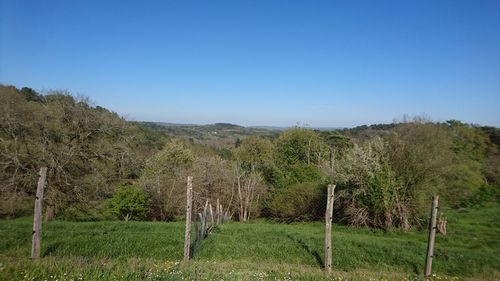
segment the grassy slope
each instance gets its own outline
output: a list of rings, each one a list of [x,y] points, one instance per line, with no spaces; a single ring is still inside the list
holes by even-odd
[[[290,225],[259,221],[244,224],[238,223],[228,223],[215,230],[203,243],[189,266],[178,262],[182,259],[183,232],[184,226],[182,222],[167,223],[149,222],[103,222],[79,223],[55,221],[44,225],[41,260],[34,263],[29,261],[31,220],[27,218],[0,222],[0,280],[29,280],[33,277],[37,280],[63,280],[65,272],[67,279],[106,280],[154,279],[159,280],[202,279],[233,280],[250,279],[254,280],[327,279],[321,272],[323,228],[322,223],[299,223]],[[364,279],[385,277],[391,279],[413,278],[421,273],[426,249],[426,232],[411,232],[407,233],[375,231],[336,226],[333,234],[335,278]],[[494,280],[500,278],[500,203],[481,209],[450,213],[447,237],[438,236],[435,255],[434,270],[440,276],[456,276],[474,279],[487,279]]]

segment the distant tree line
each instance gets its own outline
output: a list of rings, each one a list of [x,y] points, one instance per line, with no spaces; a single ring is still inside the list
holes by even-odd
[[[334,218],[337,222],[358,226],[407,229],[422,225],[431,194],[440,194],[448,207],[468,207],[490,200],[497,200],[500,183],[499,129],[465,124],[454,120],[436,124],[423,118],[408,119],[401,122],[330,131],[317,131],[298,126],[282,132],[277,137],[256,135],[237,139],[231,149],[193,142],[193,135],[172,137],[155,127],[126,121],[115,113],[64,92],[52,92],[42,95],[28,88],[19,89],[9,86],[0,86],[0,123],[0,189],[0,215],[5,218],[30,214],[39,166],[49,167],[47,194],[45,199],[47,219],[95,220],[110,219],[167,221],[182,218],[185,205],[186,175],[194,175],[194,207],[200,209],[206,199],[221,201],[225,211],[240,221],[263,217],[287,221],[321,219],[324,213],[326,184],[337,183]]]

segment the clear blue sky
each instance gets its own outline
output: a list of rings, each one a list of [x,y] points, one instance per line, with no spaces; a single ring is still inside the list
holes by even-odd
[[[0,0],[0,83],[31,87],[37,90],[61,89],[88,96],[96,103],[124,115],[129,119],[187,123],[231,122],[246,125],[294,125],[297,121],[315,126],[350,126],[391,121],[405,114],[416,115],[424,114],[438,121],[454,119],[500,127],[500,0],[432,1],[421,0],[311,1],[236,0],[218,1],[39,1]]]

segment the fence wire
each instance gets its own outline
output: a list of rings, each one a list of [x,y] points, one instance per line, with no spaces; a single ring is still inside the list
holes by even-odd
[[[201,210],[197,211],[193,211],[191,223],[191,232],[190,251],[192,256],[201,248],[202,242],[210,233],[218,225],[229,219],[228,215],[223,213],[223,208],[218,199],[217,201],[215,211],[208,199],[207,198],[205,205]]]

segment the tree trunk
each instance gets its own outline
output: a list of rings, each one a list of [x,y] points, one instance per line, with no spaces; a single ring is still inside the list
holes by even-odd
[[[241,176],[238,176],[237,181],[238,187],[238,191],[240,207],[239,218],[240,216],[240,221],[244,221],[244,210],[242,194],[241,187]]]
[[[45,221],[47,222],[51,221],[54,217],[55,210],[54,206],[48,205],[45,212]]]

